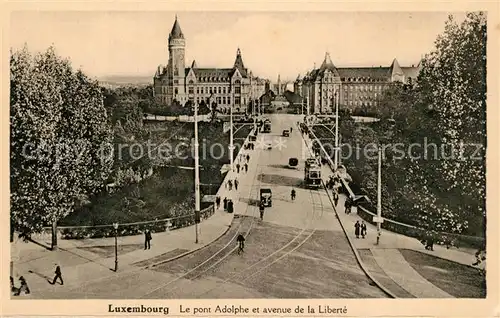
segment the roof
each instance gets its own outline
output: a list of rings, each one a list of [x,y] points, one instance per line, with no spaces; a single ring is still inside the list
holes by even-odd
[[[375,79],[386,80],[390,78],[390,68],[386,67],[360,67],[358,68],[338,68],[339,74],[341,78],[360,78],[365,77]]]
[[[403,73],[404,71],[405,76],[414,78],[415,80],[418,76],[419,72],[419,67],[402,67]]]
[[[233,68],[237,68],[242,76],[245,77],[247,76],[247,70],[244,66],[244,64],[242,58],[240,49],[238,47],[237,52],[237,53]]]
[[[169,40],[174,39],[184,39],[184,36],[181,29],[176,16],[175,21],[169,36]]]

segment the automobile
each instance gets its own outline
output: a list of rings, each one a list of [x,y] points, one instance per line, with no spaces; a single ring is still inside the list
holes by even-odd
[[[257,137],[253,135],[250,135],[249,137],[249,141],[256,141],[257,139]]]
[[[296,168],[298,165],[298,159],[296,158],[289,158],[288,164],[289,168]]]
[[[290,131],[288,130],[283,130],[282,135],[284,137],[289,137],[290,133]]]
[[[272,205],[272,193],[271,189],[267,188],[262,188],[264,189],[260,189],[260,202],[263,202],[265,207],[271,207]]]

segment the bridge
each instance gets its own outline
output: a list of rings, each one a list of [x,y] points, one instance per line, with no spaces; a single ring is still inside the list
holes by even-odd
[[[114,240],[110,238],[67,242],[61,241],[59,254],[43,254],[44,261],[23,259],[22,252],[17,270],[38,273],[30,276],[31,297],[43,299],[104,299],[117,298],[121,299],[234,298],[415,298],[450,298],[454,296],[431,283],[411,266],[400,249],[419,249],[418,240],[393,236],[389,233],[383,233],[380,249],[373,249],[375,230],[369,225],[367,239],[355,240],[353,223],[360,219],[353,215],[345,215],[343,206],[344,196],[335,207],[331,194],[324,189],[308,189],[303,185],[305,159],[310,156],[311,139],[301,133],[297,123],[303,115],[269,115],[272,122],[272,133],[260,133],[254,150],[245,149],[234,161],[244,164],[249,154],[248,171],[229,172],[225,181],[238,179],[239,189],[222,186],[216,194],[222,199],[232,199],[235,213],[228,213],[222,206],[211,216],[199,224],[200,243],[194,243],[195,232],[193,226],[153,234],[151,250],[142,250],[143,236],[119,237],[119,249],[120,271],[111,272],[114,260],[112,253],[105,253],[113,248]],[[46,277],[52,275],[54,258],[61,264],[66,278],[64,286],[47,285]],[[258,206],[260,189],[270,189],[272,193],[272,206],[265,209],[264,217],[260,219]],[[246,237],[244,253],[238,254],[236,238],[240,233]],[[321,169],[324,182],[332,172],[327,164]],[[288,167],[289,158],[299,158],[299,165],[295,168]],[[470,261],[457,253],[452,260],[464,263]],[[293,128],[289,137],[282,137],[282,131]],[[290,195],[293,188],[298,193],[294,201]],[[28,255],[35,255],[36,246]],[[272,144],[271,150],[262,145]]]

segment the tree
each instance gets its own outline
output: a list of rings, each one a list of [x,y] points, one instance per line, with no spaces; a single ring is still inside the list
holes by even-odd
[[[428,169],[425,175],[433,186],[433,195],[424,194],[419,197],[422,201],[422,208],[429,217],[421,224],[429,226],[433,224],[443,230],[461,232],[468,227],[472,210],[473,218],[485,218],[485,187],[486,113],[486,44],[487,34],[485,14],[480,13],[468,13],[465,20],[459,25],[450,17],[446,24],[444,33],[437,38],[435,50],[426,56],[422,64],[422,69],[418,79],[418,85],[424,103],[434,114],[434,124],[432,129],[446,151],[446,156],[441,155],[437,162],[431,162],[432,173]],[[479,153],[474,155],[477,146]]]
[[[50,48],[45,52],[32,57],[27,47],[12,53],[10,61],[10,111],[11,131],[10,135],[11,157],[11,221],[16,230],[28,237],[31,233],[40,232],[43,226],[53,224],[53,247],[57,247],[56,234],[57,221],[72,212],[77,199],[100,191],[108,177],[113,161],[110,149],[112,135],[103,101],[103,95],[100,87],[80,71],[73,71],[69,61],[57,56],[54,48]]]

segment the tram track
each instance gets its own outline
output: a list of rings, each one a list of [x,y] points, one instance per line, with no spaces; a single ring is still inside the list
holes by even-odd
[[[246,205],[245,213],[241,215],[243,218],[231,239],[221,248],[201,263],[186,272],[150,291],[140,297],[142,299],[183,279],[193,280],[201,276],[208,271],[216,266],[236,251],[238,247],[237,246],[231,247],[231,245],[242,231],[245,231],[244,237],[247,238],[255,222],[256,218],[254,216],[256,207],[252,205]],[[257,171],[252,181],[249,197],[253,198],[255,194],[254,191],[260,189],[260,185],[255,186],[257,180],[263,169],[264,168],[258,166]],[[180,288],[180,285],[177,286],[168,290],[168,294]],[[251,217],[247,218],[249,209],[253,210]],[[167,262],[151,265],[154,268]],[[225,250],[226,254],[222,254]],[[209,263],[212,261],[216,261],[213,263]]]
[[[196,298],[200,298],[205,295],[217,289],[222,288],[224,283],[242,283],[255,276],[279,261],[288,256],[302,246],[306,241],[310,239],[315,232],[317,227],[314,223],[323,215],[324,208],[321,196],[317,191],[309,190],[310,195],[311,195],[312,209],[308,211],[308,216],[309,222],[291,240],[280,248],[256,262],[242,270],[233,274],[228,278],[218,283],[216,287],[207,290],[200,294],[196,295]],[[248,276],[235,280],[233,280],[253,269],[260,264],[258,269]],[[318,195],[320,204],[316,206],[314,198],[314,194]],[[321,214],[318,219],[318,213],[317,208],[320,209]]]

